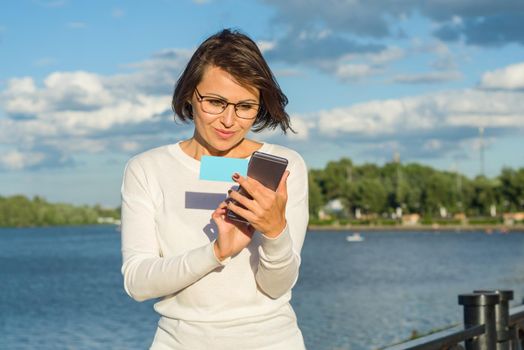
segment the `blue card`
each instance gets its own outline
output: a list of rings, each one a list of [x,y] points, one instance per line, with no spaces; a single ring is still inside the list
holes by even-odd
[[[218,181],[233,182],[232,175],[236,172],[243,176],[247,176],[248,159],[222,157],[206,156],[202,156],[200,162],[200,180]]]

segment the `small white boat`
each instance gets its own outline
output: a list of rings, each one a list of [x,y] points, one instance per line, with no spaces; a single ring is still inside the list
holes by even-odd
[[[346,236],[346,241],[351,242],[360,242],[364,241],[364,237],[361,236],[359,232]]]

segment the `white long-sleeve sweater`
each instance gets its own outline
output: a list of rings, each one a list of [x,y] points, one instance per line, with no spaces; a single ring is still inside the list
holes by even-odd
[[[155,310],[166,320],[173,320],[203,324],[217,324],[247,320],[251,323],[270,318],[285,309],[290,309],[291,289],[297,280],[300,261],[300,252],[304,241],[308,218],[308,197],[307,168],[299,154],[285,147],[264,143],[260,151],[280,156],[289,159],[288,200],[286,207],[287,226],[279,236],[272,239],[257,232],[248,247],[223,263],[214,256],[213,244],[217,236],[217,229],[211,217],[212,212],[225,197],[234,183],[199,180],[200,162],[187,155],[177,143],[145,152],[131,159],[126,166],[122,188],[122,244],[124,285],[127,293],[136,300],[141,301],[153,298],[163,298],[155,304]],[[227,329],[217,327],[227,334]]]

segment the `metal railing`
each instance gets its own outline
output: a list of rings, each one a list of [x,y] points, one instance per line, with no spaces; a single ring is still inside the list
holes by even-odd
[[[513,290],[496,290],[494,291],[475,291],[470,294],[463,294],[458,296],[458,303],[463,306],[464,314],[464,326],[459,326],[442,331],[397,345],[385,348],[384,350],[456,350],[460,349],[471,350],[524,350],[524,305],[509,309],[509,301],[513,299]]]

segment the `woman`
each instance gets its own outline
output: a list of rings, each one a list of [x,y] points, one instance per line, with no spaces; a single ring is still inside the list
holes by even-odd
[[[161,297],[154,307],[161,316],[151,349],[304,349],[303,339],[290,304],[291,290],[297,280],[302,246],[308,221],[307,169],[303,160],[296,152],[281,146],[246,139],[247,132],[279,127],[285,132],[290,128],[289,116],[284,109],[287,101],[255,43],[242,33],[224,30],[205,40],[195,52],[176,85],[172,106],[177,116],[184,121],[193,120],[195,132],[190,139],[144,152],[130,160],[126,167],[122,188],[122,243],[124,286],[127,293],[137,301]],[[205,155],[248,159],[255,150],[288,158],[288,167],[276,191],[272,191],[253,179],[233,174],[231,183],[199,180],[200,158]],[[226,219],[226,210],[231,210],[251,222],[247,225]],[[245,209],[228,200],[215,203],[209,211],[209,201],[229,192],[230,198],[244,205]],[[230,189],[233,184],[242,186],[254,199],[249,199]],[[205,205],[195,204],[194,193],[207,196]]]

